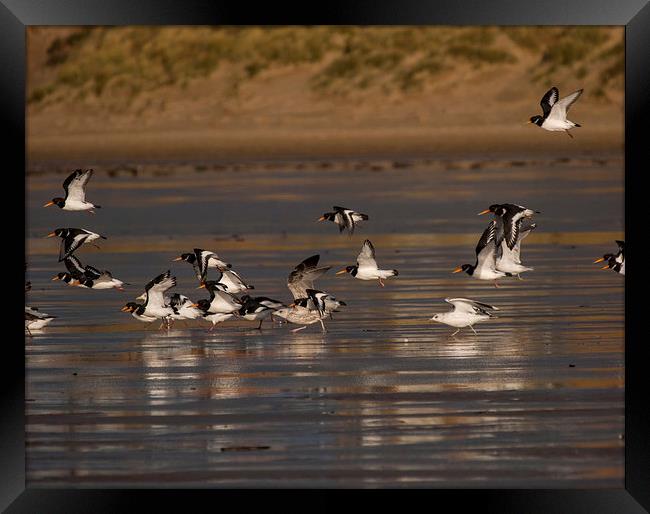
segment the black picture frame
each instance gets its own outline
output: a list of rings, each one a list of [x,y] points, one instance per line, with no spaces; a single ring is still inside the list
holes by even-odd
[[[129,512],[152,506],[155,499],[168,509],[188,509],[188,500],[224,501],[233,492],[212,491],[45,489],[25,488],[24,385],[25,352],[18,335],[19,302],[13,298],[22,290],[22,276],[12,271],[23,268],[24,258],[12,240],[22,211],[14,205],[12,190],[25,190],[24,177],[17,171],[25,168],[25,32],[28,25],[74,25],[177,24],[246,25],[327,24],[368,25],[406,24],[427,25],[625,25],[626,45],[625,124],[625,208],[626,248],[629,271],[625,286],[626,311],[625,336],[625,488],[608,490],[427,490],[426,503],[444,501],[454,504],[454,511],[472,506],[486,512],[549,513],[629,513],[650,511],[650,406],[646,394],[650,381],[648,344],[643,338],[640,268],[648,262],[642,257],[640,230],[645,220],[640,213],[644,200],[643,175],[648,173],[650,146],[644,129],[650,116],[650,7],[647,0],[574,0],[570,2],[559,0],[499,0],[488,2],[476,0],[349,2],[332,1],[318,4],[285,5],[191,0],[0,0],[1,113],[6,143],[3,193],[0,198],[5,220],[1,223],[9,263],[4,263],[10,273],[3,273],[6,291],[2,308],[11,311],[9,329],[2,348],[0,447],[0,507],[8,512]],[[256,500],[245,493],[237,495],[240,509]],[[330,496],[317,507],[335,506]],[[285,506],[297,505],[301,498],[292,494],[293,501]]]

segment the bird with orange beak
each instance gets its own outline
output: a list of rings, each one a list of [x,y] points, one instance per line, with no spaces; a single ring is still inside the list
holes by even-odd
[[[368,215],[357,212],[343,207],[333,206],[334,212],[328,212],[323,214],[317,221],[331,221],[338,225],[340,233],[347,229],[350,236],[352,235],[357,224],[362,221],[369,220]]]
[[[625,248],[625,242],[617,240],[616,242],[619,248],[618,254],[606,254],[601,258],[594,261],[594,263],[599,263],[607,261],[607,264],[601,268],[602,270],[611,269],[617,273],[625,276],[625,256],[624,252]]]
[[[65,198],[56,197],[43,206],[46,207],[56,205],[63,210],[70,211],[87,211],[94,214],[94,210],[102,207],[86,201],[85,196],[86,185],[92,176],[93,170],[91,169],[85,170],[77,169],[70,175],[66,179],[62,185],[66,193]]]
[[[507,204],[495,204],[491,205],[486,209],[477,214],[482,215],[490,213],[494,214],[497,224],[496,241],[497,247],[499,246],[504,238],[509,250],[513,250],[519,238],[521,222],[524,218],[530,218],[535,214],[539,214],[541,211],[536,211],[520,205],[505,203]]]
[[[62,239],[59,252],[59,262],[60,262],[71,256],[73,252],[77,250],[82,245],[98,239],[108,239],[104,236],[84,229],[72,228],[57,228],[45,237],[61,237]]]
[[[495,287],[498,287],[497,279],[507,276],[512,276],[511,273],[502,272],[496,269],[496,240],[497,222],[493,219],[483,233],[475,249],[476,257],[476,262],[474,265],[470,264],[464,264],[454,269],[453,273],[465,272],[472,277],[481,280],[494,280]]]
[[[362,280],[378,280],[381,287],[385,285],[383,280],[393,276],[398,276],[398,272],[396,269],[388,270],[379,269],[375,257],[375,249],[370,240],[365,240],[360,253],[357,258],[357,264],[354,266],[348,266],[335,274],[348,273],[355,278]]]

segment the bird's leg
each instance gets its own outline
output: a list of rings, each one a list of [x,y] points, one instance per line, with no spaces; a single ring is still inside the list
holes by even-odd
[[[217,324],[213,324],[211,328],[207,330],[209,331],[207,332],[211,332],[215,329],[216,325]]]
[[[450,337],[452,337],[456,335],[461,329],[459,328],[453,333],[452,333]]]
[[[568,136],[572,139],[574,138],[574,135],[573,137],[567,129],[566,131],[565,131]]]
[[[474,333],[476,336],[477,334],[477,333],[473,327],[474,326],[470,325],[469,326]]]
[[[382,280],[383,279],[379,278],[379,282],[381,286],[381,287],[385,287],[385,285]]]
[[[27,332],[30,337],[32,337],[32,334],[29,328],[27,327],[25,327]]]
[[[495,279],[494,284],[494,285],[497,289],[498,288],[500,287]]]
[[[159,330],[162,330],[165,323],[164,319],[163,319],[159,327]]]
[[[261,327],[264,320],[262,319],[261,319],[259,324],[257,328],[259,330],[261,330]]]
[[[95,211],[91,210],[86,211],[91,214],[95,214]]]
[[[518,280],[524,281],[522,280],[524,280],[519,273],[518,275],[517,273]]]
[[[301,330],[303,330],[307,328],[307,326],[302,326],[304,327],[301,327],[291,330],[292,333],[295,333]]]
[[[322,331],[325,332],[327,331],[321,318],[319,321],[322,327]]]

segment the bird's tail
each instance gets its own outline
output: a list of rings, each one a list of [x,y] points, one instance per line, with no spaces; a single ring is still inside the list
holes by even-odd
[[[99,209],[102,207],[99,205],[94,205],[94,208]]]
[[[367,220],[369,219],[368,215],[359,213],[360,217],[361,215],[362,220]]]
[[[574,126],[577,127],[581,127],[581,125],[577,123],[574,123]]]
[[[393,276],[397,276],[399,275],[398,270],[394,269],[392,270]]]

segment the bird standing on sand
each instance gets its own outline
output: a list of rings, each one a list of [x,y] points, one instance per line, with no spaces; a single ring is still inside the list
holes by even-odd
[[[70,175],[66,179],[62,184],[66,194],[65,198],[55,197],[43,207],[48,207],[52,205],[56,205],[63,210],[70,211],[87,211],[94,214],[94,209],[102,208],[85,200],[85,190],[88,182],[92,176],[93,170],[89,169],[85,170],[77,169]]]
[[[494,280],[495,287],[498,287],[497,279],[507,276],[511,276],[511,274],[496,270],[496,245],[495,241],[497,224],[496,220],[492,220],[483,233],[475,249],[476,255],[476,265],[464,264],[453,270],[453,274],[463,271],[474,278],[482,280]]]
[[[62,238],[60,246],[58,263],[67,258],[82,245],[91,242],[100,238],[107,239],[106,237],[84,229],[72,228],[57,228],[45,237],[52,237],[57,236]]]
[[[617,273],[625,276],[625,241],[616,240],[619,249],[617,254],[606,254],[601,258],[594,261],[594,263],[599,263],[607,260],[607,264],[600,269],[611,269]]]
[[[350,236],[352,235],[357,223],[361,221],[368,220],[368,215],[356,212],[350,209],[333,205],[334,212],[324,213],[318,220],[319,222],[327,220],[333,222],[338,225],[340,232],[347,229]]]
[[[567,113],[571,105],[579,98],[583,91],[582,88],[559,100],[559,92],[556,87],[552,87],[543,97],[541,101],[541,106],[543,110],[543,115],[538,115],[532,116],[528,122],[536,125],[548,131],[565,131],[569,137],[574,138],[568,131],[575,127],[581,127],[581,125],[567,120]]]
[[[349,266],[337,272],[336,274],[348,273],[354,277],[361,280],[379,280],[379,284],[384,287],[383,279],[398,275],[398,271],[394,269],[392,270],[380,270],[375,259],[375,250],[370,240],[365,240],[360,253],[357,258],[357,264],[354,266]]]
[[[452,310],[444,313],[436,314],[430,319],[459,329],[450,335],[453,336],[459,332],[461,328],[469,326],[475,334],[477,334],[472,325],[496,317],[490,310],[499,310],[497,307],[465,298],[447,298],[444,300],[452,305]]]

